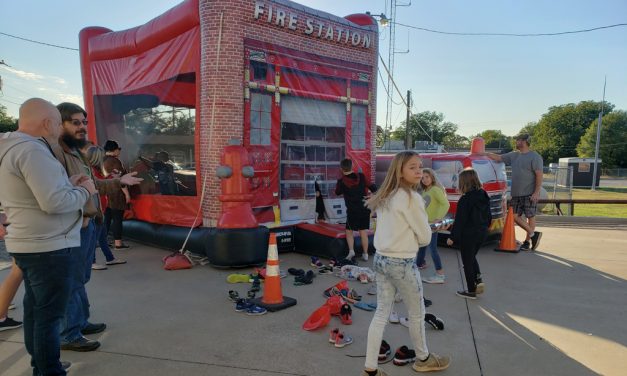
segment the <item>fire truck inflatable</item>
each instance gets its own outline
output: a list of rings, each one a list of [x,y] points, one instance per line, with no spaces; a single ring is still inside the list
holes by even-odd
[[[458,201],[462,195],[458,192],[458,175],[463,169],[471,167],[476,170],[483,185],[490,198],[492,215],[493,219],[489,229],[490,238],[498,238],[502,232],[506,213],[507,191],[507,179],[505,165],[501,162],[496,162],[481,154],[485,151],[485,141],[479,137],[473,139],[470,153],[420,153],[424,167],[433,169],[440,181],[445,187],[450,206],[447,218],[454,218]],[[376,158],[376,183],[380,186],[394,156],[392,153],[379,153]]]

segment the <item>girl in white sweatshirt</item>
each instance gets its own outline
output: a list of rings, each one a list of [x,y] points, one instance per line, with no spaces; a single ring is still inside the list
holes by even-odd
[[[372,198],[367,201],[367,206],[377,213],[377,225],[374,241],[376,252],[373,263],[377,284],[377,309],[369,328],[365,368],[361,376],[387,375],[382,370],[377,369],[378,357],[384,330],[392,308],[396,291],[401,294],[408,310],[410,336],[415,350],[415,362],[412,368],[418,372],[434,371],[446,369],[450,363],[450,359],[429,352],[426,343],[424,321],[424,306],[422,285],[416,261],[416,249],[430,243],[431,234],[423,198],[417,193],[416,188],[422,177],[422,162],[417,153],[406,151],[396,155],[391,163],[382,186]]]

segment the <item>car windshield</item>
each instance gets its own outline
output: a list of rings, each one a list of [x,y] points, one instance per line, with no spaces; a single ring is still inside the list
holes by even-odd
[[[497,176],[492,164],[490,160],[473,160],[472,163],[473,168],[474,168],[483,184],[491,182],[497,181]]]

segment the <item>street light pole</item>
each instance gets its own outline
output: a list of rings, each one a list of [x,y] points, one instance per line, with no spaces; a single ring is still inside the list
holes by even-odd
[[[409,129],[410,127],[410,119],[411,115],[410,111],[411,105],[411,92],[409,89],[407,92],[407,104],[406,119],[405,140],[405,145],[406,150],[410,150],[412,149],[411,144],[411,138]]]
[[[603,98],[602,103],[601,110],[599,114],[598,120],[596,140],[595,151],[595,157],[592,183],[591,190],[595,191],[599,165],[598,160],[600,145],[600,138],[602,122],[602,118],[604,109],[605,96],[606,86],[606,78],[605,76],[604,83]]]

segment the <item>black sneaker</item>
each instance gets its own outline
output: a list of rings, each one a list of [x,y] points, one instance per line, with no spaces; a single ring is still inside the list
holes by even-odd
[[[64,371],[68,371],[71,368],[72,364],[71,362],[67,361],[60,361],[62,367]]]
[[[61,344],[61,350],[65,350],[81,352],[86,352],[93,351],[100,347],[100,342],[95,340],[91,340],[84,337],[80,337],[80,338],[72,342],[64,343]]]
[[[416,357],[415,351],[411,349],[407,348],[407,346],[402,346],[396,350],[394,358],[393,363],[398,366],[402,366],[415,361]]]
[[[6,317],[4,321],[0,322],[0,331],[8,330],[18,328],[22,326],[22,322],[16,321],[9,317]]]
[[[426,298],[422,298],[424,299],[424,303],[425,307],[430,307],[432,305],[432,301]]]
[[[532,250],[536,250],[539,245],[542,234],[541,232],[535,231],[532,237],[531,238],[531,244],[532,244],[531,248]]]
[[[530,245],[529,241],[524,241],[520,247],[520,250],[525,251],[529,251],[530,249]]]
[[[457,290],[456,295],[467,299],[475,300],[476,298],[476,293],[472,292],[464,291],[458,291]]]
[[[81,334],[85,335],[101,333],[102,332],[106,329],[106,324],[102,323],[88,323],[86,327],[81,330]]]
[[[389,344],[384,340],[382,340],[378,357],[379,362],[380,361],[385,361],[391,354],[391,348]]]
[[[424,317],[425,322],[429,324],[436,330],[444,330],[444,325],[443,321],[434,315],[430,313],[426,313]]]

